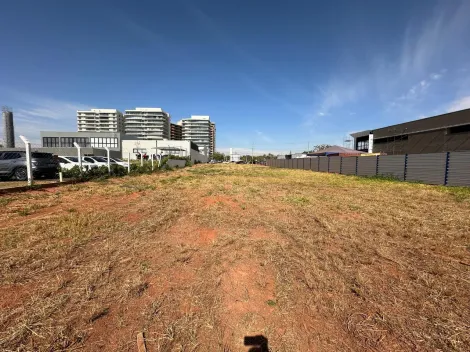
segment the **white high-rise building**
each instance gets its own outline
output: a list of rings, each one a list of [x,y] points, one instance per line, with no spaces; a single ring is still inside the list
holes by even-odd
[[[121,112],[115,109],[93,109],[89,110],[77,110],[77,132],[124,132],[124,123],[123,116]]]
[[[147,108],[137,107],[133,110],[125,110],[125,133],[128,135],[134,136],[140,139],[148,139],[155,140],[170,139],[170,115],[162,110],[161,108]]]
[[[200,151],[205,155],[209,156],[214,152],[215,140],[215,124],[211,123],[209,116],[198,116],[194,115],[190,118],[182,119],[182,127],[183,125],[182,136],[183,140],[189,140],[193,142],[198,145]]]

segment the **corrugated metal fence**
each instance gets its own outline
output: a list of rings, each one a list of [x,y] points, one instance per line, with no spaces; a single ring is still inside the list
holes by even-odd
[[[366,176],[388,176],[396,178],[403,181],[411,181],[437,185],[460,186],[470,186],[470,152],[449,152],[445,153],[397,155],[350,157],[321,157],[298,159],[288,159],[268,160],[267,165],[272,167],[300,169],[349,175]]]

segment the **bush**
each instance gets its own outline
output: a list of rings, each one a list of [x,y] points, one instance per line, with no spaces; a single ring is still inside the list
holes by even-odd
[[[113,164],[112,166],[111,164],[111,175],[117,177],[121,177],[126,176],[128,172],[127,169],[127,168],[117,164]]]
[[[82,172],[78,166],[75,166],[70,169],[63,169],[61,170],[64,178],[79,179],[81,179],[82,175]]]
[[[130,170],[130,174],[133,175],[146,174],[150,174],[156,170],[152,171],[151,163],[147,162],[142,166],[139,165],[141,164],[131,164]],[[156,165],[153,166],[156,167]]]

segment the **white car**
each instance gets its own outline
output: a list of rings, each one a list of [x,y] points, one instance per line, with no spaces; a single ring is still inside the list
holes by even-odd
[[[118,158],[110,158],[111,162],[112,165],[114,163],[127,168],[128,166],[128,162],[126,162]],[[104,158],[107,162],[107,157],[103,157],[103,160]]]
[[[108,166],[107,159],[103,157],[99,156],[84,156],[86,157],[82,157],[82,161],[89,163],[96,166],[96,167],[105,166],[107,167]],[[111,163],[112,164],[113,164],[112,160]]]
[[[58,156],[58,160],[60,164],[61,169],[67,169],[67,170],[71,169],[75,166],[79,166],[79,162],[78,157],[72,156]],[[97,167],[96,165],[86,162],[82,162],[82,169],[85,170]]]

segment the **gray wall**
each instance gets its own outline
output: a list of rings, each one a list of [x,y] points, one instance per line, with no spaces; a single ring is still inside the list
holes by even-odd
[[[171,159],[167,161],[168,166],[173,167],[177,167],[181,168],[185,167],[186,161],[184,160],[177,160]]]
[[[269,166],[283,168],[295,168],[307,170],[363,176],[381,176],[392,177],[403,181],[419,182],[429,184],[453,186],[470,186],[470,151],[465,152],[456,152],[421,154],[350,157],[340,157],[336,156],[305,159],[301,162],[297,162],[290,160],[268,160],[267,165]]]

